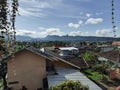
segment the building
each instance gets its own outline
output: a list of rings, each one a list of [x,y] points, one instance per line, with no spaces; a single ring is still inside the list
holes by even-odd
[[[24,85],[27,89],[28,90],[36,90],[42,88],[43,88],[43,80],[46,76],[46,58],[48,58],[44,56],[39,53],[37,53],[30,49],[26,48],[27,49],[24,49],[16,53],[15,52],[15,57],[11,58],[8,58],[7,64],[8,66],[8,81],[7,79],[8,85],[11,89],[12,90],[20,90]]]
[[[120,46],[120,41],[114,41],[113,43],[112,41],[112,46]]]
[[[29,48],[24,48],[24,49],[16,53],[15,52],[15,57],[7,57],[8,74],[8,78],[7,81],[8,85],[11,89],[12,90],[21,90],[22,86],[23,87],[27,88],[27,90],[44,90],[44,88],[47,88],[47,84],[45,83],[48,78],[48,86],[55,85],[53,84],[51,84],[51,80],[54,83],[55,80],[54,79],[52,80],[48,77],[52,76],[61,75],[59,74],[61,70],[67,70],[71,73],[73,72],[71,71],[76,71],[77,69],[77,73],[79,72],[81,74],[79,71],[81,68],[82,67],[87,67],[87,65],[83,60],[84,64],[83,66],[83,63],[78,63],[67,60],[65,60],[58,55],[49,50],[45,49],[44,48],[44,52],[42,52],[39,50],[32,47],[27,47]],[[96,88],[94,89],[92,86],[90,90],[102,90],[102,89],[82,74],[82,75],[86,81],[87,79],[87,83],[89,86],[92,85]],[[81,76],[77,76],[78,79],[79,77],[79,81]],[[73,78],[72,80],[77,77],[71,77]],[[85,84],[84,80],[82,82]],[[59,77],[56,79],[60,79]],[[66,72],[68,71],[64,71]],[[58,83],[60,83],[59,81]]]
[[[73,56],[78,54],[79,53],[79,49],[74,47],[61,47],[57,49],[59,49],[58,53],[59,52],[58,54],[62,57],[64,58],[69,57],[73,57]]]
[[[114,46],[106,45],[101,45],[96,47],[98,48],[96,49],[100,49],[101,52],[106,52],[114,50],[115,47]]]

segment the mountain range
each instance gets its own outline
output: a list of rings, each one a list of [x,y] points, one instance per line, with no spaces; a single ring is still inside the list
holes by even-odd
[[[120,39],[120,38],[107,37],[103,37],[89,36],[70,36],[66,35],[64,36],[50,35],[46,36],[48,37],[42,38],[34,38],[27,36],[16,36],[17,40],[20,41],[31,41],[29,42],[34,41],[89,41],[94,42],[107,41],[115,41],[113,40],[119,41]]]

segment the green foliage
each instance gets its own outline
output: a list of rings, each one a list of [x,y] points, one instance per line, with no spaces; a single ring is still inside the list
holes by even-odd
[[[4,89],[3,88],[3,82],[1,78],[0,80],[0,90]]]
[[[102,76],[100,73],[91,69],[86,69],[84,72],[87,76],[93,80],[97,80],[95,81],[100,80],[101,80]]]
[[[95,55],[89,52],[85,52],[82,56],[87,62],[90,66],[95,65],[97,60],[97,55]]]
[[[52,86],[48,89],[50,90],[89,90],[89,87],[81,84],[80,81],[76,81],[68,80],[66,81],[59,84],[60,85]]]

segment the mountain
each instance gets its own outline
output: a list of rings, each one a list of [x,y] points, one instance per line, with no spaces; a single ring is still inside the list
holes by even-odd
[[[17,35],[16,38],[17,41],[30,41],[34,38],[27,36]]]
[[[69,36],[67,35],[63,36],[51,35],[46,36],[48,37],[42,38],[32,38],[28,36],[17,36],[17,40],[22,41],[89,41],[93,42],[106,41],[111,41],[118,40],[116,41],[120,40],[120,38],[107,37],[103,37],[89,36]]]
[[[51,35],[50,37],[50,35],[44,38],[45,41],[90,41],[94,42],[101,41],[111,41],[118,40],[116,41],[120,40],[120,38],[107,37],[103,37],[89,36],[71,36],[65,35],[67,36],[61,36]]]

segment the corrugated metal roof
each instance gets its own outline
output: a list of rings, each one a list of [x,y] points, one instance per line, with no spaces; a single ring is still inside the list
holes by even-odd
[[[84,85],[88,85],[89,86],[89,90],[102,90],[102,89],[89,79],[83,74],[78,70],[73,69],[61,68],[57,68],[56,70],[58,74],[59,75],[49,75],[47,76],[48,80],[48,83],[49,87],[52,86],[56,85],[62,82],[62,81],[71,80],[75,80],[73,81],[80,80],[80,82]]]
[[[63,50],[78,50],[78,48],[72,47],[61,47],[58,49]]]
[[[98,60],[101,61],[108,61],[108,59],[103,57],[98,57]]]

